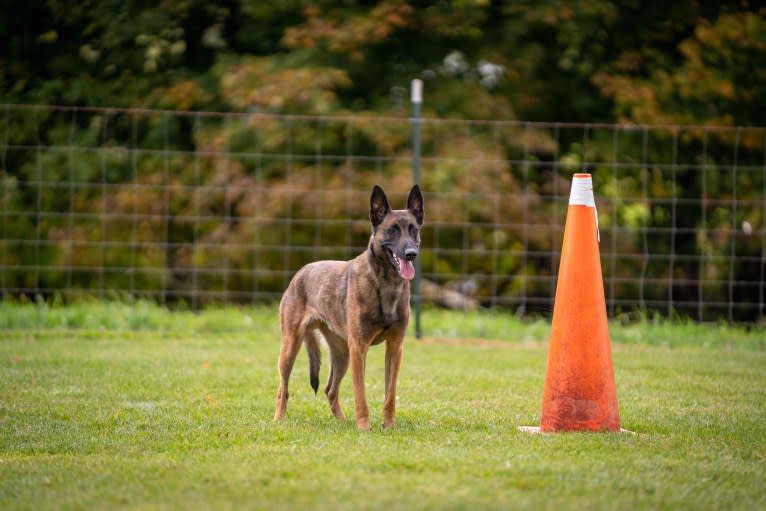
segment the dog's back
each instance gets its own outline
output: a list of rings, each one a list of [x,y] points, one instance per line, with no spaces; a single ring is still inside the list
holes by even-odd
[[[345,261],[325,260],[307,264],[298,271],[291,281],[280,302],[280,317],[282,328],[294,328],[296,323],[302,326],[301,330],[314,326],[318,323],[324,323],[338,335],[346,337],[346,327],[345,308],[341,305],[345,304],[349,269],[353,261]],[[338,304],[334,307],[328,307],[327,303]]]

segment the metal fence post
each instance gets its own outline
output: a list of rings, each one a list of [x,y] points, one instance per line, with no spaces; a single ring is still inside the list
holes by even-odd
[[[422,97],[422,80],[418,79],[413,79],[411,83],[411,100],[413,107],[413,114],[412,118],[413,130],[413,151],[412,168],[414,184],[419,184],[420,180],[420,155],[421,151],[420,142],[420,120]],[[413,302],[415,314],[415,335],[418,340],[422,337],[421,323],[421,295],[420,290],[421,258],[415,259],[415,277],[413,283]]]

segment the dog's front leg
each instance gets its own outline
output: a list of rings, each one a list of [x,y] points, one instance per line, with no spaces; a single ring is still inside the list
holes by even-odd
[[[358,341],[359,339],[349,338],[349,350],[353,389],[355,402],[355,414],[358,430],[370,430],[369,412],[365,394],[365,369],[366,357],[369,346]]]
[[[383,410],[383,428],[395,427],[396,390],[399,371],[401,366],[403,350],[403,338],[399,336],[395,336],[386,342],[385,366],[385,396]]]

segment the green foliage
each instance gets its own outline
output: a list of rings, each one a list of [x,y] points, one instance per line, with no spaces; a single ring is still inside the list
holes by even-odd
[[[766,30],[763,10],[743,2],[679,2],[545,1],[497,2],[453,0],[432,4],[393,0],[370,2],[195,1],[148,4],[132,2],[23,2],[0,25],[0,93],[5,102],[148,108],[188,111],[247,112],[251,117],[204,117],[34,110],[28,115],[5,111],[4,140],[23,149],[3,151],[2,194],[6,210],[5,233],[9,240],[40,239],[45,241],[33,255],[34,245],[8,241],[3,266],[14,269],[28,260],[47,267],[81,266],[86,271],[41,276],[46,287],[96,288],[94,266],[142,266],[148,271],[105,277],[116,289],[185,294],[192,284],[178,276],[189,270],[218,268],[225,259],[236,272],[253,266],[245,245],[307,244],[321,236],[324,247],[348,245],[348,232],[285,232],[277,227],[289,203],[293,217],[308,220],[318,207],[311,195],[294,191],[312,187],[319,178],[329,188],[366,187],[382,174],[396,185],[407,182],[410,151],[407,124],[371,120],[376,114],[404,119],[409,110],[408,86],[414,76],[425,80],[424,115],[448,118],[629,123],[636,124],[764,125]],[[430,200],[429,207],[446,213],[441,221],[488,223],[524,217],[530,224],[545,225],[556,214],[539,197],[559,189],[572,171],[592,170],[600,193],[610,202],[599,210],[603,225],[668,229],[681,225],[707,228],[678,241],[677,252],[710,256],[710,265],[680,260],[673,270],[678,280],[729,274],[737,283],[751,279],[754,266],[724,261],[734,245],[739,255],[756,259],[763,252],[755,237],[739,238],[736,227],[747,221],[757,229],[763,224],[763,173],[743,172],[731,179],[729,165],[763,166],[764,141],[761,131],[690,129],[680,134],[652,129],[620,131],[616,152],[612,132],[598,132],[585,144],[581,133],[562,129],[559,137],[530,125],[476,128],[469,139],[460,124],[423,125],[424,153],[440,163],[423,174],[425,190],[481,197],[499,188],[521,200],[458,202],[446,197]],[[445,282],[458,273],[498,273],[494,287],[483,285],[478,295],[518,296],[522,284],[506,275],[542,275],[551,270],[548,261],[523,262],[517,254],[558,250],[547,235],[523,232],[514,219],[512,226],[489,233],[445,226],[435,237],[442,247],[450,243],[478,248],[467,262],[449,253],[429,263]],[[201,282],[207,289],[277,293],[284,279],[263,273],[236,279],[206,275]],[[734,213],[714,205],[674,210],[669,201],[649,207],[645,199],[731,198],[735,183],[742,206]],[[116,216],[106,221],[84,216],[72,226],[55,217],[24,214],[30,203],[47,213],[110,211]],[[651,253],[667,254],[667,240],[622,236],[618,244],[620,253],[637,253],[645,241]],[[349,114],[360,119],[348,122],[301,123],[268,114]],[[279,155],[346,155],[352,150],[362,161],[287,162]],[[258,254],[258,269],[292,270],[281,254],[265,249]],[[351,197],[341,197],[325,208],[325,215],[348,223]],[[13,288],[35,287],[29,271],[7,271],[6,284]],[[668,277],[662,268],[626,261],[623,272]],[[352,222],[350,239],[356,247],[364,244],[366,226]],[[156,151],[194,151],[205,156],[195,163],[184,155],[160,156]],[[96,244],[130,240],[131,250],[101,250]],[[199,215],[226,216],[225,226],[188,220]],[[582,169],[592,160],[625,165],[618,176],[610,166]],[[710,289],[709,301],[726,301],[728,289]],[[141,250],[142,243],[170,243],[169,250]],[[267,158],[226,158],[225,154],[252,152]],[[40,192],[30,182],[63,183]],[[384,166],[364,162],[367,156],[387,158]],[[41,152],[35,147],[68,147],[67,151]],[[684,168],[662,166],[667,161],[688,162]],[[167,206],[162,186],[172,188]],[[134,229],[128,217],[143,217]],[[655,299],[669,294],[658,286]],[[697,292],[682,290],[680,300]],[[519,160],[538,164],[507,164]]]
[[[449,1],[427,6],[400,0],[383,0],[373,4],[348,2],[341,7],[321,2],[183,2],[147,6],[133,2],[57,3],[28,2],[14,8],[14,23],[6,21],[0,37],[9,52],[0,58],[0,90],[6,101],[113,106],[248,110],[254,107],[274,112],[329,113],[351,109],[387,111],[406,107],[404,89],[413,76],[424,75],[428,94],[426,109],[440,115],[476,118],[491,117],[578,121],[611,120],[612,109],[619,119],[634,122],[763,124],[762,109],[756,108],[761,82],[758,60],[764,56],[764,24],[762,12],[735,2],[720,2],[714,7],[683,1],[670,8],[654,1],[640,6],[604,0],[574,3],[557,0],[506,3]]]
[[[689,29],[692,33],[678,42],[680,61],[669,63],[643,56],[634,56],[643,60],[629,64],[625,62],[614,66],[616,72],[604,72],[593,77],[605,95],[613,97],[619,118],[634,122],[652,124],[708,124],[741,125],[763,124],[763,117],[751,109],[753,99],[763,95],[763,71],[766,55],[766,20],[761,11],[754,12],[722,13],[719,17],[711,19],[702,18],[692,23]],[[751,140],[746,143],[759,145],[761,141]]]

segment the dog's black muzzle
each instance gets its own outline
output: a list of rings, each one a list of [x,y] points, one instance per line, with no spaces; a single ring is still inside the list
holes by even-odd
[[[410,247],[405,249],[404,254],[406,259],[410,261],[411,261],[415,260],[418,254],[418,250],[415,248]]]

